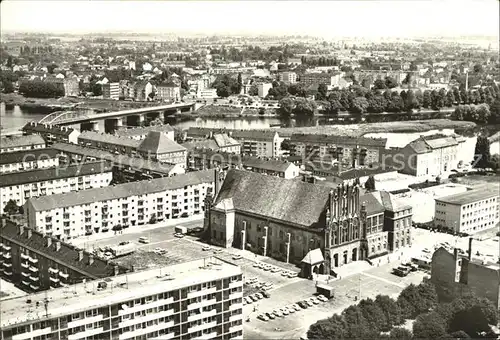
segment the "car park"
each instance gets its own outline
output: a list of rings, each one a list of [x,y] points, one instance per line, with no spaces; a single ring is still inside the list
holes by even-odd
[[[263,321],[269,321],[269,319],[266,315],[262,314],[261,314],[257,316],[257,318]]]
[[[287,306],[285,307],[289,312],[290,313],[294,313],[297,311],[291,306]]]
[[[277,310],[273,310],[273,314],[274,314],[278,317],[282,317],[284,316],[282,312],[283,311]]]
[[[268,312],[264,314],[271,320],[275,319],[277,317],[272,313],[271,313]]]
[[[297,277],[298,275],[298,273],[296,272],[289,272],[289,273],[288,277],[291,278]]]
[[[296,311],[300,311],[302,308],[298,305],[296,304],[292,304],[291,307]]]
[[[260,268],[260,263],[258,262],[254,262],[252,266],[255,268]]]

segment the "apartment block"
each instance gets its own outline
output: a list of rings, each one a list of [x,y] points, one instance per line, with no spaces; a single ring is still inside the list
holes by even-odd
[[[160,99],[164,101],[178,101],[181,99],[180,96],[180,86],[179,86],[172,82],[161,84],[160,84],[156,86],[157,91],[156,96]]]
[[[61,241],[57,238],[52,238],[49,233],[44,234],[2,218],[0,228],[0,272],[3,278],[13,282],[19,283],[18,287],[29,293],[60,287],[64,287],[87,280],[94,280],[124,273],[130,270],[99,258],[88,252]]]
[[[439,198],[435,200],[435,216],[434,221],[435,225],[446,228],[457,233],[465,233],[471,235],[481,231],[493,228],[498,228],[499,221],[500,193],[498,185],[492,185],[488,187],[484,187],[444,197]]]
[[[0,142],[0,153],[5,153],[24,150],[29,150],[45,148],[46,144],[45,140],[39,135],[28,135],[25,136],[1,137]]]
[[[69,165],[62,167],[57,167],[12,173],[6,173],[0,174],[0,207],[3,209],[9,200],[14,200],[18,206],[24,205],[28,199],[42,196],[46,196],[94,188],[99,188],[108,186],[112,179],[112,168],[110,164],[102,161],[94,162],[76,165]]]
[[[294,72],[283,72],[279,74],[279,80],[283,82],[288,85],[291,84],[295,84],[297,81],[297,74]]]
[[[214,193],[214,170],[207,170],[168,177],[115,185],[107,188],[99,188],[33,199],[29,200],[25,210],[26,219],[29,227],[42,232],[52,231],[54,235],[61,235],[65,238],[71,238],[98,233],[110,232],[114,226],[120,225],[124,228],[147,224],[157,221],[169,220],[203,213],[206,195]]]
[[[70,340],[83,339],[123,340],[130,339],[243,339],[242,310],[243,282],[241,269],[237,266],[214,257],[207,258],[157,269],[138,272],[111,277],[104,281],[96,280],[72,286],[71,292],[62,288],[30,296],[30,303],[23,297],[12,299],[2,305],[1,316],[2,339],[66,339]]]
[[[45,149],[24,150],[2,154],[0,158],[0,173],[16,172],[21,171],[27,171],[37,169],[49,168],[59,166],[59,159],[57,150],[47,148]]]
[[[24,135],[40,135],[46,142],[48,146],[56,142],[60,142],[73,143],[77,144],[80,133],[77,129],[72,128],[63,126],[54,125],[37,123],[38,122],[28,122],[22,129]]]
[[[368,165],[375,163],[379,163],[382,155],[387,143],[387,139],[376,139],[360,137],[353,137],[329,135],[311,134],[293,134],[290,139],[291,150],[290,152],[291,156],[301,157],[306,160],[312,161],[329,162],[339,162],[348,167],[354,167]]]
[[[118,100],[120,96],[120,83],[117,82],[113,83],[102,84],[102,95],[104,99],[111,99]]]
[[[321,85],[321,84],[329,86],[332,86],[334,83],[334,77],[332,74],[326,73],[307,73],[300,76],[300,83],[305,86],[317,85]]]
[[[265,98],[268,94],[269,90],[272,88],[272,84],[270,83],[263,83],[258,85],[258,96],[262,98]]]
[[[136,127],[128,129],[123,129],[115,131],[115,135],[117,136],[130,138],[136,140],[144,140],[150,131],[160,132],[166,135],[170,140],[175,140],[175,133],[173,127],[168,124],[156,126],[140,127]]]

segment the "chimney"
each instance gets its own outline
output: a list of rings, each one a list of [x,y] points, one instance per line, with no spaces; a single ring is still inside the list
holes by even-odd
[[[93,254],[89,254],[89,259],[88,264],[91,265],[94,263],[94,256]]]
[[[27,237],[28,239],[31,238],[32,234],[32,230],[28,228],[27,231]]]
[[[58,251],[59,251],[61,247],[61,243],[58,239],[55,243],[55,250]]]
[[[114,276],[118,276],[119,274],[119,266],[116,264],[113,265]]]
[[[469,243],[468,258],[470,262],[472,255],[472,243],[473,239],[471,236],[469,239]]]
[[[80,249],[78,251],[78,260],[79,262],[83,260],[83,251],[84,250]]]
[[[23,225],[19,225],[19,233],[21,236],[24,232],[24,226]]]
[[[458,249],[456,248],[454,248],[454,260],[457,261],[458,259]]]
[[[47,247],[50,247],[52,244],[52,238],[51,237],[47,237]]]

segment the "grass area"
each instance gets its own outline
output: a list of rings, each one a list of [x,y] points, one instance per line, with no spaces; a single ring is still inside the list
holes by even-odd
[[[437,119],[433,120],[404,121],[392,122],[369,123],[361,124],[339,125],[328,125],[309,127],[281,128],[280,131],[291,133],[333,134],[338,135],[358,137],[370,133],[392,132],[393,133],[408,133],[423,132],[431,130],[450,129],[463,130],[474,129],[477,124],[470,122],[458,121],[454,121],[446,119]]]
[[[233,107],[229,106],[205,105],[196,111],[190,114],[186,114],[191,117],[195,116],[196,117],[224,118],[231,118],[247,116],[260,116],[257,109],[245,108],[242,114],[242,108]],[[275,115],[273,110],[267,109],[265,116]]]
[[[467,175],[466,177],[462,177],[458,178],[458,183],[466,185],[475,186],[489,184],[498,184],[500,181],[500,174],[496,174],[492,176],[478,175]]]
[[[160,255],[153,252],[139,250],[135,252],[135,253],[114,259],[113,261],[120,265],[130,268],[134,268],[135,271],[161,267],[175,264],[179,262],[179,260],[170,258],[168,255]]]
[[[3,298],[8,296],[10,295],[2,291],[0,291],[0,298]]]

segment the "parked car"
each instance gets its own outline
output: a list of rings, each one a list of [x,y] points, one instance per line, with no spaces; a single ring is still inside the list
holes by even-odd
[[[256,296],[259,300],[263,298],[263,295],[259,293],[257,293],[253,295]]]
[[[302,308],[297,304],[292,304],[291,307],[296,311],[300,311]]]
[[[314,305],[314,303],[310,300],[305,300],[305,302],[309,307],[313,307]]]
[[[272,273],[276,273],[280,271],[281,269],[277,267],[272,267],[271,270]]]
[[[203,251],[207,251],[211,250],[211,247],[207,245],[203,246],[202,249]]]
[[[260,314],[256,317],[259,319],[263,321],[269,321],[269,318],[264,314]]]
[[[179,238],[183,238],[185,235],[181,233],[176,233],[175,232],[174,237]]]
[[[253,303],[253,299],[252,299],[248,296],[243,299],[249,304]]]
[[[403,277],[407,276],[410,272],[411,269],[407,267],[401,266],[400,267],[394,268],[392,272],[394,274],[398,276]]]
[[[282,312],[282,311],[275,309],[277,310],[273,310],[273,314],[277,316],[278,317],[282,317],[284,316]]]
[[[301,308],[306,309],[309,307],[307,303],[304,301],[300,301],[296,304],[299,305]]]
[[[213,251],[215,252],[213,253],[218,254],[223,252],[223,249],[217,249]]]
[[[315,305],[320,303],[320,300],[314,297],[313,297],[309,299],[311,300],[310,301],[314,304],[315,304]]]
[[[146,237],[140,237],[138,240],[139,243],[143,243],[146,244],[150,243],[149,239]]]
[[[328,297],[327,299],[324,295],[318,295],[317,298],[319,300],[322,302],[326,302],[328,301]]]
[[[296,272],[289,272],[288,275],[289,278],[293,278],[298,276],[298,273]]]
[[[238,260],[242,259],[242,256],[238,254],[237,255],[233,255],[232,258],[234,260]]]
[[[271,320],[275,319],[277,317],[272,313],[266,312],[265,315]]]
[[[282,314],[286,316],[290,314],[290,313],[286,308],[282,308],[279,310],[283,313]]]
[[[262,297],[269,298],[270,298],[270,294],[264,290],[260,293],[264,296]]]
[[[288,313],[295,313],[296,311],[291,305],[289,306],[284,307],[290,312]]]

